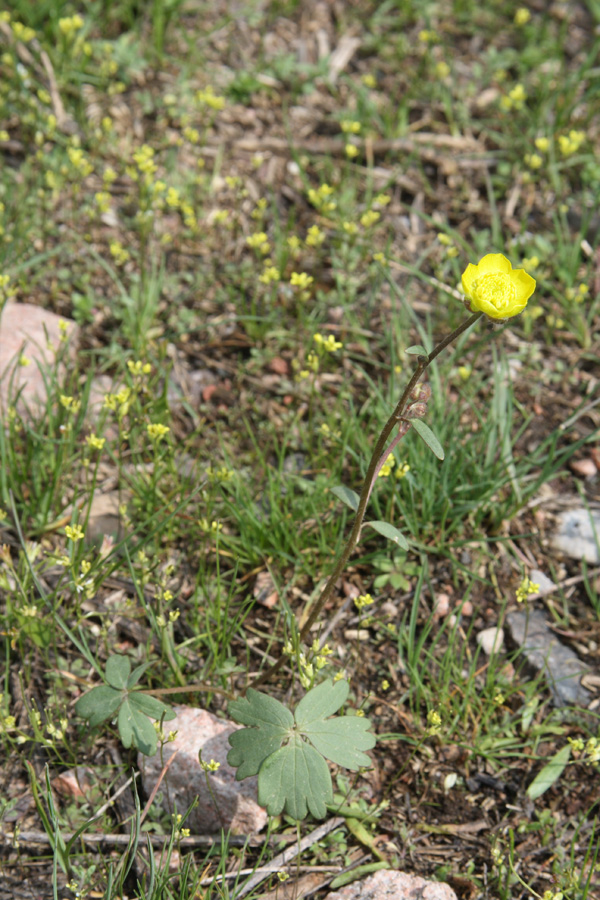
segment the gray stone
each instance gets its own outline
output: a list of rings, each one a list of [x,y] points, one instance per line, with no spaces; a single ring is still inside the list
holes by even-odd
[[[163,805],[168,812],[184,814],[197,796],[199,801],[184,826],[190,828],[193,834],[216,834],[223,828],[238,834],[250,834],[260,831],[267,823],[267,813],[257,802],[257,779],[254,777],[235,782],[235,769],[228,765],[226,758],[230,748],[228,737],[239,726],[229,721],[218,718],[205,710],[175,705],[176,719],[164,723],[164,731],[178,731],[175,740],[164,745],[161,758],[160,751],[153,757],[137,756],[144,790],[148,796],[154,788],[163,768],[177,750],[177,755],[168,769],[159,789],[164,796]],[[198,751],[202,749],[202,759],[207,763],[214,761],[220,763],[218,771],[208,774],[212,795],[207,785],[207,776],[199,764]]]
[[[555,706],[574,704],[587,707],[593,696],[580,683],[581,677],[591,671],[571,649],[560,642],[549,626],[546,617],[542,611],[532,609],[524,611],[515,611],[508,614],[506,621],[513,640],[520,646],[527,661],[537,670],[543,672],[549,683]]]
[[[45,403],[47,396],[46,386],[40,368],[51,367],[54,363],[54,353],[60,346],[62,333],[58,323],[65,321],[64,335],[69,339],[71,347],[78,328],[75,323],[40,307],[29,304],[8,302],[0,315],[0,399],[3,405],[14,398],[19,389],[22,401],[29,407]],[[21,355],[25,356],[30,362],[25,367],[17,364]]]
[[[458,900],[457,895],[451,887],[445,883],[428,881],[418,876],[392,870],[379,870],[365,879],[357,881],[327,895],[326,900]]]
[[[552,546],[574,559],[585,559],[589,564],[596,565],[600,563],[600,510],[579,508],[568,510],[558,515],[558,529],[551,539]]]
[[[530,581],[535,584],[539,584],[539,590],[538,592],[539,596],[544,596],[556,590],[556,586],[552,580],[543,572],[536,569],[532,569],[529,574]]]

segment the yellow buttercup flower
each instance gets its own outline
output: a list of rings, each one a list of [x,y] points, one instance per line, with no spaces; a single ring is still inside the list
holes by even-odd
[[[504,319],[517,315],[523,311],[536,286],[536,281],[522,269],[513,269],[509,260],[501,254],[488,254],[481,259],[477,265],[469,264],[462,276],[462,285],[473,312],[479,310],[494,319]]]

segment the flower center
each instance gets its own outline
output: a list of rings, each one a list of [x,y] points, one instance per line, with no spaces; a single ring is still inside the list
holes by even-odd
[[[474,286],[474,292],[479,300],[492,305],[497,311],[502,311],[508,308],[515,298],[515,289],[508,274],[487,274],[478,279]]]

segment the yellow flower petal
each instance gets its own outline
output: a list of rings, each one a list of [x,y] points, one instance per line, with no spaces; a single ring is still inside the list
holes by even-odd
[[[535,279],[528,274],[524,269],[515,269],[510,274],[511,279],[516,291],[516,301],[521,304],[523,309],[534,292],[536,285]]]

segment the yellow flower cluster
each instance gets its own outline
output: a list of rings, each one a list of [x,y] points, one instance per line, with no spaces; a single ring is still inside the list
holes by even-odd
[[[502,108],[508,111],[513,110],[517,111],[523,109],[527,96],[523,85],[519,83],[515,87],[510,90],[508,94],[501,97],[500,102]]]
[[[332,198],[334,190],[329,184],[323,183],[316,189],[309,189],[308,194],[308,198],[314,207],[322,213],[329,213],[336,209],[336,202]]]
[[[73,16],[67,17],[63,17],[58,20],[58,27],[60,32],[67,40],[71,40],[77,32],[83,28],[84,22],[83,18],[78,14],[74,14]]]
[[[71,541],[76,542],[84,538],[84,531],[78,523],[74,525],[65,527],[65,534]]]
[[[306,239],[306,243],[308,246],[317,247],[323,243],[325,239],[325,235],[323,231],[315,224],[308,229]]]
[[[24,43],[28,43],[33,40],[36,36],[35,30],[25,25],[19,21],[16,21],[10,24],[15,39]]]
[[[273,266],[266,266],[263,271],[259,277],[259,281],[264,284],[269,284],[276,281],[280,280],[280,273],[277,267]]]
[[[341,129],[344,134],[359,134],[361,130],[361,122],[354,120],[342,120],[340,124],[341,125]]]
[[[223,109],[225,105],[225,98],[214,93],[214,89],[209,85],[203,90],[199,90],[196,95],[196,101],[200,104],[208,107],[216,111],[219,111]]]
[[[395,467],[396,463],[394,456],[390,453],[379,471],[378,476],[379,478],[388,477],[391,473],[392,469]]]
[[[373,604],[374,600],[370,593],[366,593],[358,596],[354,599],[354,604],[358,611],[360,611],[366,607]]]
[[[270,251],[270,245],[266,233],[262,232],[256,232],[246,237],[246,242],[249,247],[257,250],[264,255],[267,255]]]
[[[299,288],[302,291],[306,291],[314,282],[314,278],[305,272],[294,272],[291,273],[290,282],[291,286]]]
[[[330,334],[325,338],[319,333],[314,333],[313,339],[317,345],[323,350],[331,353],[335,352],[343,347],[343,343],[335,340],[334,336]]]
[[[589,287],[584,283],[580,283],[577,289],[573,288],[568,288],[565,293],[567,299],[573,301],[578,304],[582,303],[588,294],[589,292]]]
[[[71,163],[78,172],[84,177],[90,175],[93,170],[93,166],[85,156],[80,147],[69,147],[67,151],[68,156]]]
[[[170,430],[169,426],[159,423],[151,423],[146,426],[147,432],[151,440],[158,443]]]
[[[124,265],[130,258],[130,252],[117,240],[112,240],[109,245],[109,249],[112,256],[118,266]]]
[[[86,437],[86,441],[90,450],[102,450],[104,446],[106,439],[102,437],[98,437],[93,433]]]
[[[540,589],[540,585],[531,581],[527,576],[522,581],[516,593],[516,598],[518,603],[524,602],[529,595],[538,593]]]
[[[360,217],[360,222],[363,227],[368,228],[374,224],[380,219],[381,215],[378,211],[372,210],[368,210]]]
[[[577,152],[585,140],[586,136],[585,132],[583,131],[573,129],[570,130],[568,135],[559,136],[558,141],[560,151],[563,156],[569,156]]]

